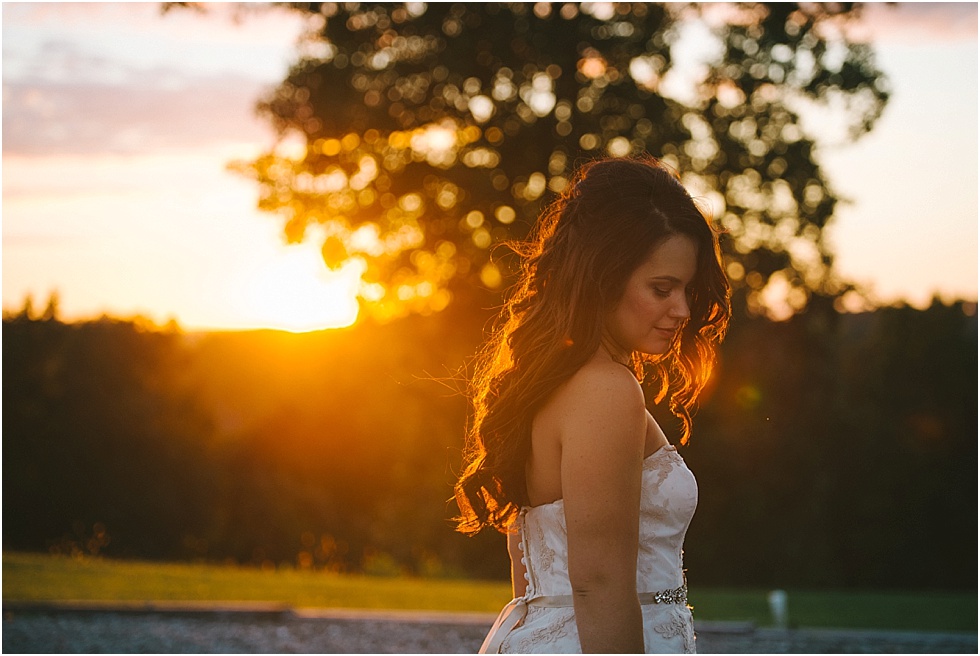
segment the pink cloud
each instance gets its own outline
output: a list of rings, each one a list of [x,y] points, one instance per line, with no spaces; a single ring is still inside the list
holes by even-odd
[[[213,77],[189,78],[173,71],[157,70],[131,77],[126,84],[27,82],[7,83],[4,88],[3,149],[5,154],[49,155],[54,154],[138,153],[167,148],[195,147],[210,143],[262,140],[272,132],[254,115],[253,106],[265,88],[261,83],[233,75]]]
[[[69,27],[80,38],[114,35],[120,32],[132,32],[179,41],[202,41],[210,44],[279,45],[293,41],[302,30],[304,19],[301,13],[262,3],[205,3],[205,12],[201,13],[192,9],[177,8],[164,13],[159,3],[131,2],[37,2],[33,3],[5,3],[3,9],[4,22],[19,29],[44,27],[56,24]]]
[[[931,45],[954,42],[977,41],[978,8],[976,3],[901,3],[895,4],[869,3],[863,7],[863,16],[854,34],[864,40],[869,40],[876,44],[895,43],[906,45]]]
[[[65,154],[144,153],[163,148],[185,148],[223,142],[268,141],[270,129],[253,114],[256,101],[285,75],[303,22],[298,14],[277,9],[215,5],[203,16],[192,10],[175,10],[161,16],[160,4],[97,3],[29,3],[3,5],[4,67],[3,148],[5,154],[44,155]]]

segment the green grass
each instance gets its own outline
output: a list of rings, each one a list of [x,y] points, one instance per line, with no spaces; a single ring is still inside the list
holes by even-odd
[[[422,579],[403,577],[368,577],[304,571],[268,571],[230,566],[82,559],[18,553],[3,553],[3,602],[60,600],[97,601],[224,601],[277,602],[296,607],[320,607],[472,611],[497,612],[511,597],[509,583]]]
[[[216,565],[155,563],[90,559],[79,560],[37,554],[3,553],[3,601],[172,601],[213,602],[236,601],[280,603],[295,607],[317,607],[495,612],[511,597],[508,583],[399,577],[383,578],[288,570],[272,571]],[[977,597],[971,593],[897,593],[802,591],[788,590],[788,607],[792,626],[910,630],[976,631],[977,627]],[[693,588],[689,596],[698,620],[731,621],[750,621],[762,627],[771,623],[765,590],[734,590]]]
[[[977,615],[977,596],[971,593],[838,591],[808,591],[787,589],[790,626],[867,629],[943,631],[976,631],[978,626]],[[729,589],[692,589],[689,594],[689,602],[693,606],[695,619],[725,621],[751,621],[760,626],[771,625],[771,619],[767,599],[768,590]]]

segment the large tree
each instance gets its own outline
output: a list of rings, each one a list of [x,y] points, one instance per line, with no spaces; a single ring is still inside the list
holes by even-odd
[[[811,293],[835,293],[832,258],[822,234],[837,200],[815,157],[816,136],[804,131],[800,114],[820,114],[852,137],[869,130],[887,101],[887,87],[869,46],[850,39],[846,28],[861,8],[850,4],[665,5],[641,3],[432,4],[320,3],[285,5],[309,16],[310,30],[286,79],[257,106],[292,147],[278,147],[238,167],[258,180],[261,208],[280,216],[288,241],[321,240],[327,266],[361,266],[363,306],[376,318],[437,311],[475,284],[491,288],[505,286],[514,264],[494,245],[526,235],[543,203],[565,186],[576,164],[598,156],[651,153],[675,167],[694,194],[702,196],[724,234],[722,245],[738,308],[759,312],[767,285],[790,311],[804,308]],[[716,49],[695,66],[678,66],[676,57],[695,27],[709,35]]]

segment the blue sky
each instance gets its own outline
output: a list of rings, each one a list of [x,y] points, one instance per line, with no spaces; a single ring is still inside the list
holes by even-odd
[[[296,15],[274,12],[241,15],[236,22],[228,5],[217,7],[207,16],[179,10],[161,17],[158,4],[7,4],[3,5],[3,306],[16,309],[30,292],[39,303],[58,289],[65,318],[141,313],[161,322],[172,317],[188,328],[319,327],[349,322],[353,308],[350,275],[330,276],[319,260],[315,246],[283,246],[277,220],[256,210],[256,186],[224,170],[228,160],[251,157],[274,142],[271,129],[253,115],[254,101],[283,77],[294,57],[303,25]],[[829,143],[819,153],[835,188],[852,202],[841,207],[829,232],[842,276],[869,284],[884,303],[903,298],[921,306],[934,294],[977,299],[977,5],[930,5],[871,6],[865,26],[895,93],[874,131],[856,143]]]

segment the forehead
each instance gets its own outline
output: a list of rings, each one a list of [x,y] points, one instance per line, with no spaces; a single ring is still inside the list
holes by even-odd
[[[654,246],[638,267],[636,273],[651,278],[661,277],[675,279],[686,284],[692,281],[696,273],[698,249],[697,243],[690,237],[686,235],[672,235]]]

